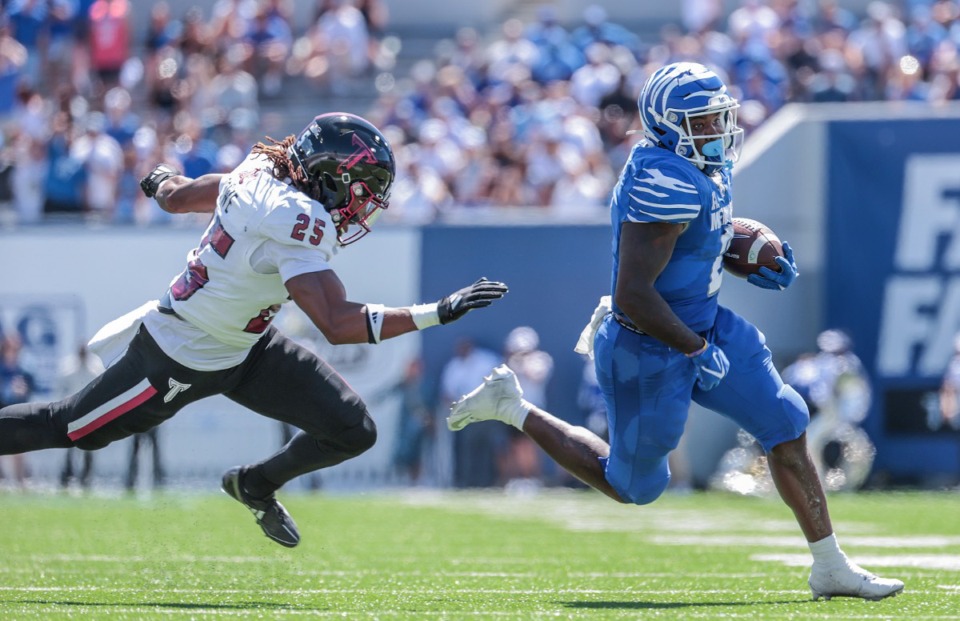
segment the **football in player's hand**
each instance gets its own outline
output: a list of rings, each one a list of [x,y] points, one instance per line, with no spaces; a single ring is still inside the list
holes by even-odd
[[[733,218],[734,234],[729,246],[723,257],[723,267],[732,274],[738,277],[745,278],[751,274],[757,273],[761,267],[767,267],[775,272],[782,271],[774,259],[779,256],[784,256],[781,241],[770,228],[758,221],[746,218]]]

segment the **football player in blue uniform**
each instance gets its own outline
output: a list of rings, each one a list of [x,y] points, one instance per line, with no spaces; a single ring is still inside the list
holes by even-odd
[[[667,65],[651,75],[638,98],[645,139],[633,148],[613,194],[611,209],[613,240],[612,297],[603,299],[581,340],[592,355],[606,407],[610,444],[583,428],[572,426],[525,401],[514,374],[507,366],[498,366],[483,384],[454,404],[447,425],[454,431],[480,420],[499,420],[523,430],[568,471],[618,502],[650,504],[666,490],[670,475],[666,456],[678,445],[692,400],[735,421],[757,439],[765,451],[778,492],[795,515],[814,557],[809,583],[814,597],[848,596],[876,600],[901,592],[902,581],[879,578],[849,561],[837,544],[820,481],[807,449],[805,431],[810,416],[802,399],[777,373],[763,335],[750,323],[717,302],[722,276],[722,255],[732,236],[731,168],[739,153],[744,131],[736,123],[738,104],[717,74],[700,64],[686,62]],[[779,272],[765,268],[748,278],[753,285],[779,291],[789,286],[798,274],[789,245],[784,243],[784,257],[778,258]]]

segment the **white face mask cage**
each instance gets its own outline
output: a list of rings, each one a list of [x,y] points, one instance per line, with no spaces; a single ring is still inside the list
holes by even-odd
[[[740,106],[737,100],[723,96],[722,101],[698,108],[681,111],[669,108],[660,122],[669,127],[678,134],[679,138],[675,151],[679,155],[702,169],[708,166],[732,166],[739,158],[743,144],[744,130],[737,125],[737,111]],[[720,132],[695,135],[691,129],[693,122],[696,118],[720,113],[719,123]],[[704,141],[702,149],[697,149],[695,141]]]

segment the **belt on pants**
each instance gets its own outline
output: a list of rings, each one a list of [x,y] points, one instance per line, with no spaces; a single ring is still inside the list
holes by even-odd
[[[630,331],[640,335],[649,336],[637,327],[625,316],[619,313],[613,313],[615,320],[623,327]]]

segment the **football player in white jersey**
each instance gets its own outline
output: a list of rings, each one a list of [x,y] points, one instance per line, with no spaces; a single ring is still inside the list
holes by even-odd
[[[223,490],[248,508],[268,538],[290,548],[301,541],[296,524],[275,497],[275,491],[296,476],[345,461],[368,450],[376,441],[376,427],[361,399],[331,366],[277,331],[270,322],[283,303],[293,299],[332,344],[370,343],[455,320],[474,309],[487,306],[507,293],[506,285],[483,278],[435,303],[396,308],[351,301],[330,263],[339,247],[361,239],[387,204],[396,169],[392,150],[379,130],[362,118],[342,112],[317,116],[298,136],[255,145],[250,154],[232,173],[190,179],[161,164],[141,181],[143,191],[169,213],[210,212],[212,219],[197,248],[189,253],[187,266],[160,298],[103,327],[89,345],[110,367],[82,390],[60,401],[12,406],[0,410],[0,454],[14,454],[49,448],[79,447],[90,451],[158,425],[188,404],[218,393],[258,413],[302,429],[277,453],[255,464],[232,468],[223,475]]]

